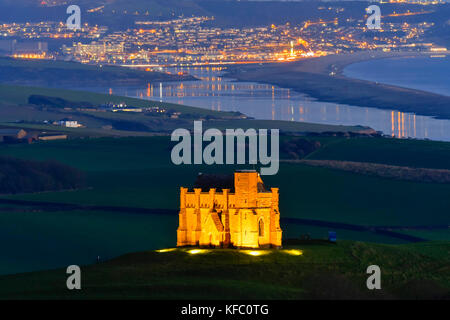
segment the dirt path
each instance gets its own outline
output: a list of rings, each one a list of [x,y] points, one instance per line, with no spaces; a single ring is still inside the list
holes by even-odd
[[[280,162],[305,164],[311,166],[321,167],[345,171],[359,174],[375,176],[392,179],[409,181],[431,183],[450,183],[450,170],[444,169],[416,168],[364,162],[341,161],[333,160],[311,160],[304,159],[300,160],[280,160]]]

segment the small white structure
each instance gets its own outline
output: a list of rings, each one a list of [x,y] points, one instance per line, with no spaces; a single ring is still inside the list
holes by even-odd
[[[83,126],[80,124],[75,120],[61,120],[57,123],[61,126],[72,128],[77,128]]]

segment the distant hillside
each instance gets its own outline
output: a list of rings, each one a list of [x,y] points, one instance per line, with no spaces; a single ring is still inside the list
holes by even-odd
[[[58,86],[80,86],[103,85],[145,85],[151,82],[190,80],[195,79],[191,76],[186,76],[174,75],[157,72],[149,72],[114,66],[105,66],[101,67],[73,62],[16,60],[8,58],[0,58],[0,82],[31,85]]]
[[[82,172],[66,165],[52,161],[40,162],[0,156],[0,194],[9,194],[52,191],[75,189],[85,186],[85,178]]]
[[[442,10],[444,12],[445,16],[443,16],[441,20],[437,21],[435,26],[429,30],[428,34],[427,34],[430,39],[434,41],[438,44],[450,48],[450,6],[446,6],[448,7],[443,7]]]
[[[5,11],[10,12],[8,16],[0,17],[0,21],[20,22],[50,20],[63,21],[66,16],[66,9],[68,4],[76,4],[81,7],[84,20],[95,24],[106,25],[113,29],[121,29],[134,26],[134,21],[141,20],[169,19],[180,16],[188,17],[193,15],[198,16],[215,16],[213,24],[219,26],[252,26],[291,23],[301,23],[306,20],[331,19],[338,17],[340,21],[344,21],[348,18],[361,19],[369,2],[365,1],[251,1],[225,0],[71,0],[52,0],[51,4],[56,3],[56,6],[42,6],[38,0],[21,0],[15,1],[0,2],[0,12]],[[400,18],[404,22],[440,21],[448,18],[448,12],[449,4],[440,5],[439,9],[427,14]],[[384,3],[383,8],[383,14],[395,12],[418,11],[424,10],[424,6],[420,5],[399,3]],[[344,8],[344,10],[338,13],[334,10],[324,10],[324,6]],[[397,19],[385,17],[386,21],[392,21]],[[87,12],[95,7],[95,11]],[[34,2],[34,6],[29,4]]]

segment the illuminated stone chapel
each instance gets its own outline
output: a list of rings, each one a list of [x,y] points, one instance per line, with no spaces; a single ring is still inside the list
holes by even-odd
[[[214,175],[199,174],[192,192],[182,186],[180,189],[180,201],[179,224],[177,232],[177,246],[188,246],[192,245],[220,247],[253,248],[272,247],[282,247],[282,231],[280,227],[279,198],[279,188],[273,188],[269,191],[265,189],[263,182],[259,174],[253,170],[242,170],[234,173],[234,176],[222,177]]]

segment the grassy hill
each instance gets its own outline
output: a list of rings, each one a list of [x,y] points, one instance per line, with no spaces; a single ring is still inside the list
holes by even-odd
[[[73,139],[65,141],[42,142],[30,145],[0,145],[0,154],[31,160],[54,160],[78,169],[86,174],[88,188],[71,191],[24,194],[0,197],[0,242],[11,244],[3,249],[0,264],[0,274],[49,269],[74,264],[89,264],[94,262],[97,256],[107,260],[125,253],[175,246],[176,236],[179,186],[192,186],[198,172],[229,173],[248,166],[176,166],[171,163],[169,136],[129,138]],[[336,231],[338,240],[346,239],[388,244],[398,244],[421,240],[450,241],[449,220],[448,216],[450,185],[441,183],[427,183],[377,177],[326,168],[314,167],[303,164],[281,162],[278,175],[262,177],[266,185],[280,187],[281,225],[284,239],[303,237],[308,234],[313,238],[326,238],[330,230]],[[308,157],[348,159],[422,167],[446,167],[450,154],[447,143],[424,141],[399,141],[395,139],[373,138],[312,137],[307,139],[320,140],[321,147]],[[448,250],[439,246],[432,250],[437,259],[446,258]],[[370,148],[376,148],[378,157],[373,159]],[[428,277],[434,273],[427,269],[422,276]],[[409,254],[401,261],[409,265]],[[399,152],[393,152],[398,146]],[[291,137],[283,136],[283,140]]]
[[[450,143],[446,142],[417,140],[395,139],[348,139],[320,138],[323,143],[323,147],[306,157],[309,159],[315,159],[319,160],[323,159],[332,160],[371,162],[393,165],[428,168],[450,169]]]
[[[0,276],[0,298],[7,299],[217,299],[403,299],[450,299],[450,242],[434,242],[410,245],[380,245],[358,242],[342,241],[337,244],[310,244],[287,246],[281,250],[264,250],[260,256],[249,255],[247,251],[224,249],[208,250],[195,254],[189,253],[189,248],[166,252],[149,251],[129,254],[103,263],[82,267],[82,290],[67,291],[65,269],[5,276]],[[366,287],[367,267],[374,264],[381,267],[382,290],[369,291]]]
[[[177,210],[179,186],[192,186],[198,172],[229,173],[238,168],[246,168],[246,166],[174,166],[170,159],[170,137],[80,139],[40,143],[29,145],[0,146],[0,153],[24,159],[43,160],[53,159],[86,172],[90,188],[77,191],[39,194],[28,194],[12,197],[16,199],[88,205],[100,205]],[[280,187],[280,209],[283,217],[297,219],[310,219],[363,226],[392,226],[403,227],[409,232],[408,228],[434,226],[447,226],[449,222],[448,216],[450,184],[428,183],[390,179],[294,163],[281,163],[277,176],[265,176],[264,181],[269,186]],[[321,148],[309,155],[309,158],[335,159],[338,150],[342,159],[349,159],[410,166],[447,168],[450,151],[447,143],[420,141],[399,142],[395,139],[373,138],[323,138]],[[303,233],[311,233],[317,236],[326,234],[327,228],[312,227],[291,222],[284,225],[291,236],[297,237]],[[354,239],[384,242],[389,239],[379,234],[339,230],[340,236]],[[371,146],[377,147],[378,158],[372,158]],[[403,145],[398,154],[391,152],[397,145]],[[441,236],[448,235],[448,230],[437,230]],[[436,159],[434,164],[428,159]]]
[[[191,80],[196,79],[191,76],[169,74],[158,72],[149,72],[122,67],[114,66],[104,66],[88,65],[75,62],[36,60],[23,60],[8,58],[0,58],[0,82],[28,85],[55,86],[65,86],[82,87],[96,86],[144,85],[148,83],[166,81],[174,81]]]

